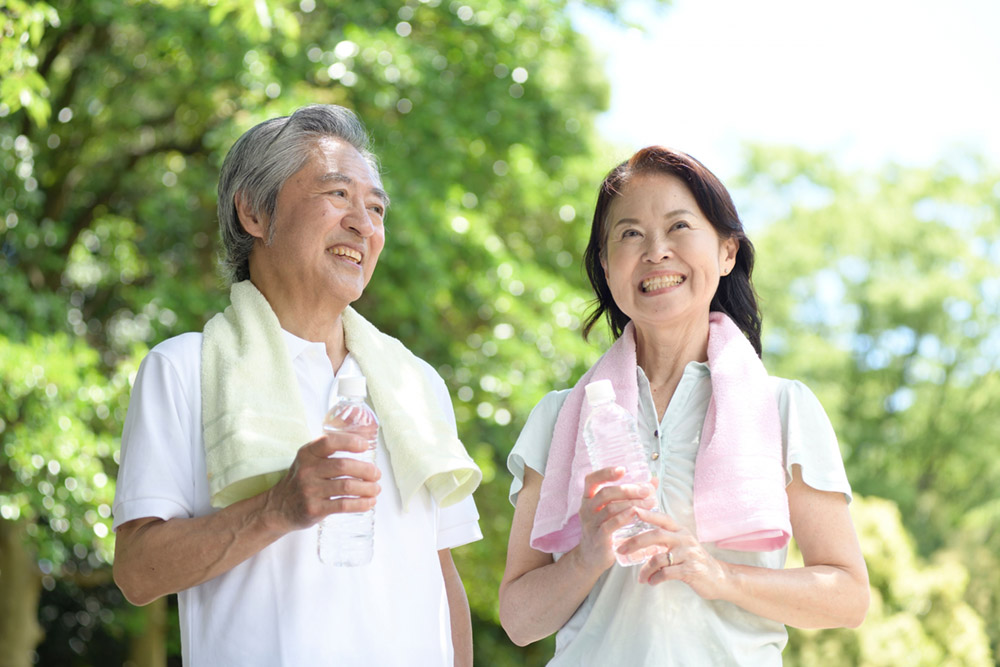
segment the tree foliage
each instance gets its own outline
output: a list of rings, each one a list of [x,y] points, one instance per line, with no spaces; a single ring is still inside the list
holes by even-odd
[[[781,202],[774,217],[758,238],[759,269],[756,282],[765,314],[765,358],[772,373],[804,379],[819,395],[836,429],[853,489],[870,498],[854,511],[872,575],[873,607],[865,626],[853,636],[857,653],[843,664],[989,664],[1000,660],[999,587],[996,578],[982,575],[999,567],[1000,508],[994,490],[1000,482],[1000,468],[993,445],[1000,441],[1000,211],[996,169],[973,157],[957,156],[928,169],[890,165],[876,173],[850,173],[828,158],[796,150],[757,147],[748,152],[744,197],[760,202]]]
[[[576,261],[582,242],[580,226],[594,174],[592,117],[606,105],[607,87],[582,38],[572,30],[562,1],[441,3],[437,1],[339,3],[229,0],[164,0],[160,2],[12,2],[3,9],[3,87],[0,93],[0,279],[5,388],[0,471],[3,520],[20,525],[48,595],[83,567],[105,572],[109,559],[108,510],[116,472],[115,453],[131,373],[148,347],[173,334],[199,328],[227,299],[216,269],[215,181],[222,156],[238,135],[257,122],[320,101],[352,107],[369,126],[393,203],[387,222],[387,247],[360,310],[437,366],[453,389],[462,437],[488,476],[480,504],[487,541],[456,554],[460,567],[479,576],[467,578],[478,628],[496,627],[495,600],[510,514],[501,473],[512,430],[552,382],[566,382],[594,351],[575,336],[584,297]],[[92,623],[119,623],[95,612]]]
[[[125,605],[109,581],[110,519],[118,441],[132,375],[148,347],[182,331],[197,330],[227,302],[216,268],[215,182],[222,157],[235,138],[258,121],[319,101],[353,107],[370,128],[393,203],[387,218],[387,245],[359,310],[440,369],[453,395],[462,438],[486,475],[477,497],[485,539],[455,552],[472,605],[477,664],[543,664],[553,652],[551,640],[519,650],[499,629],[496,598],[512,511],[507,500],[506,455],[530,409],[547,390],[570,385],[595,360],[607,341],[582,342],[578,329],[590,298],[580,264],[597,182],[614,161],[593,136],[593,116],[607,105],[607,86],[584,41],[570,26],[564,0],[368,0],[352,3],[300,0],[8,1],[0,11],[0,376],[0,602],[0,654],[29,665],[39,625],[48,635],[35,654],[60,665],[120,662],[146,622],[162,625],[162,607],[149,617]],[[876,175],[850,173],[823,156],[760,147],[749,153],[743,186],[750,200],[781,205],[760,234],[758,285],[764,306],[766,359],[773,373],[806,380],[831,413],[858,498],[854,512],[872,573],[875,604],[862,630],[795,634],[786,655],[797,664],[900,664],[913,655],[978,664],[997,659],[1000,587],[973,574],[997,570],[1000,506],[991,496],[1000,468],[986,445],[997,441],[999,257],[997,174],[971,158],[929,170],[891,167]],[[614,2],[589,3],[613,11]]]

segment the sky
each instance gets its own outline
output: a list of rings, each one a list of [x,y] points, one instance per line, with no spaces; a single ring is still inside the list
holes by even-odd
[[[889,161],[926,166],[957,150],[968,147],[984,154],[995,165],[1000,165],[1000,0],[841,0],[835,3],[810,0],[679,0],[662,9],[644,0],[626,0],[622,14],[639,28],[615,25],[594,10],[572,9],[574,27],[590,38],[611,82],[611,109],[597,119],[601,135],[630,151],[649,144],[667,145],[693,154],[725,180],[740,171],[741,144],[748,141],[792,145],[832,153],[844,167],[876,169]]]

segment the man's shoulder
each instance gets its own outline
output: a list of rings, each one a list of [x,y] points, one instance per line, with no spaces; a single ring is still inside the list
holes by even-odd
[[[188,332],[166,339],[155,346],[149,351],[150,356],[159,356],[165,358],[176,366],[186,366],[190,364],[200,365],[203,334],[199,332]]]
[[[428,362],[415,354],[413,356],[418,366],[427,376],[439,381],[443,381],[438,371]]]

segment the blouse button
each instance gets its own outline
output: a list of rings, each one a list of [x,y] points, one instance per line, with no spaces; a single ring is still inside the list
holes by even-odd
[[[651,456],[652,460],[658,460],[659,456],[659,452],[653,452]]]

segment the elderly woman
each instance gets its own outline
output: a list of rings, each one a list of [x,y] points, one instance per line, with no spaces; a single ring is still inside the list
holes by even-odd
[[[865,617],[869,600],[867,571],[848,509],[851,493],[835,435],[816,396],[799,382],[768,376],[760,361],[760,317],[751,280],[754,254],[727,190],[709,170],[686,154],[651,146],[612,170],[601,185],[585,261],[598,300],[584,332],[606,317],[616,342],[574,389],[548,393],[534,409],[508,459],[515,510],[500,597],[500,618],[511,640],[522,646],[556,633],[556,653],[549,665],[779,665],[787,639],[786,624],[802,628],[857,627]],[[579,435],[588,412],[582,385],[597,379],[611,379],[619,403],[634,415],[652,477],[648,484],[624,483],[621,466],[591,470]],[[613,539],[614,532],[639,518],[651,529],[623,541]],[[803,567],[784,569],[789,532],[802,552]],[[631,568],[618,565],[615,558],[656,554]]]

